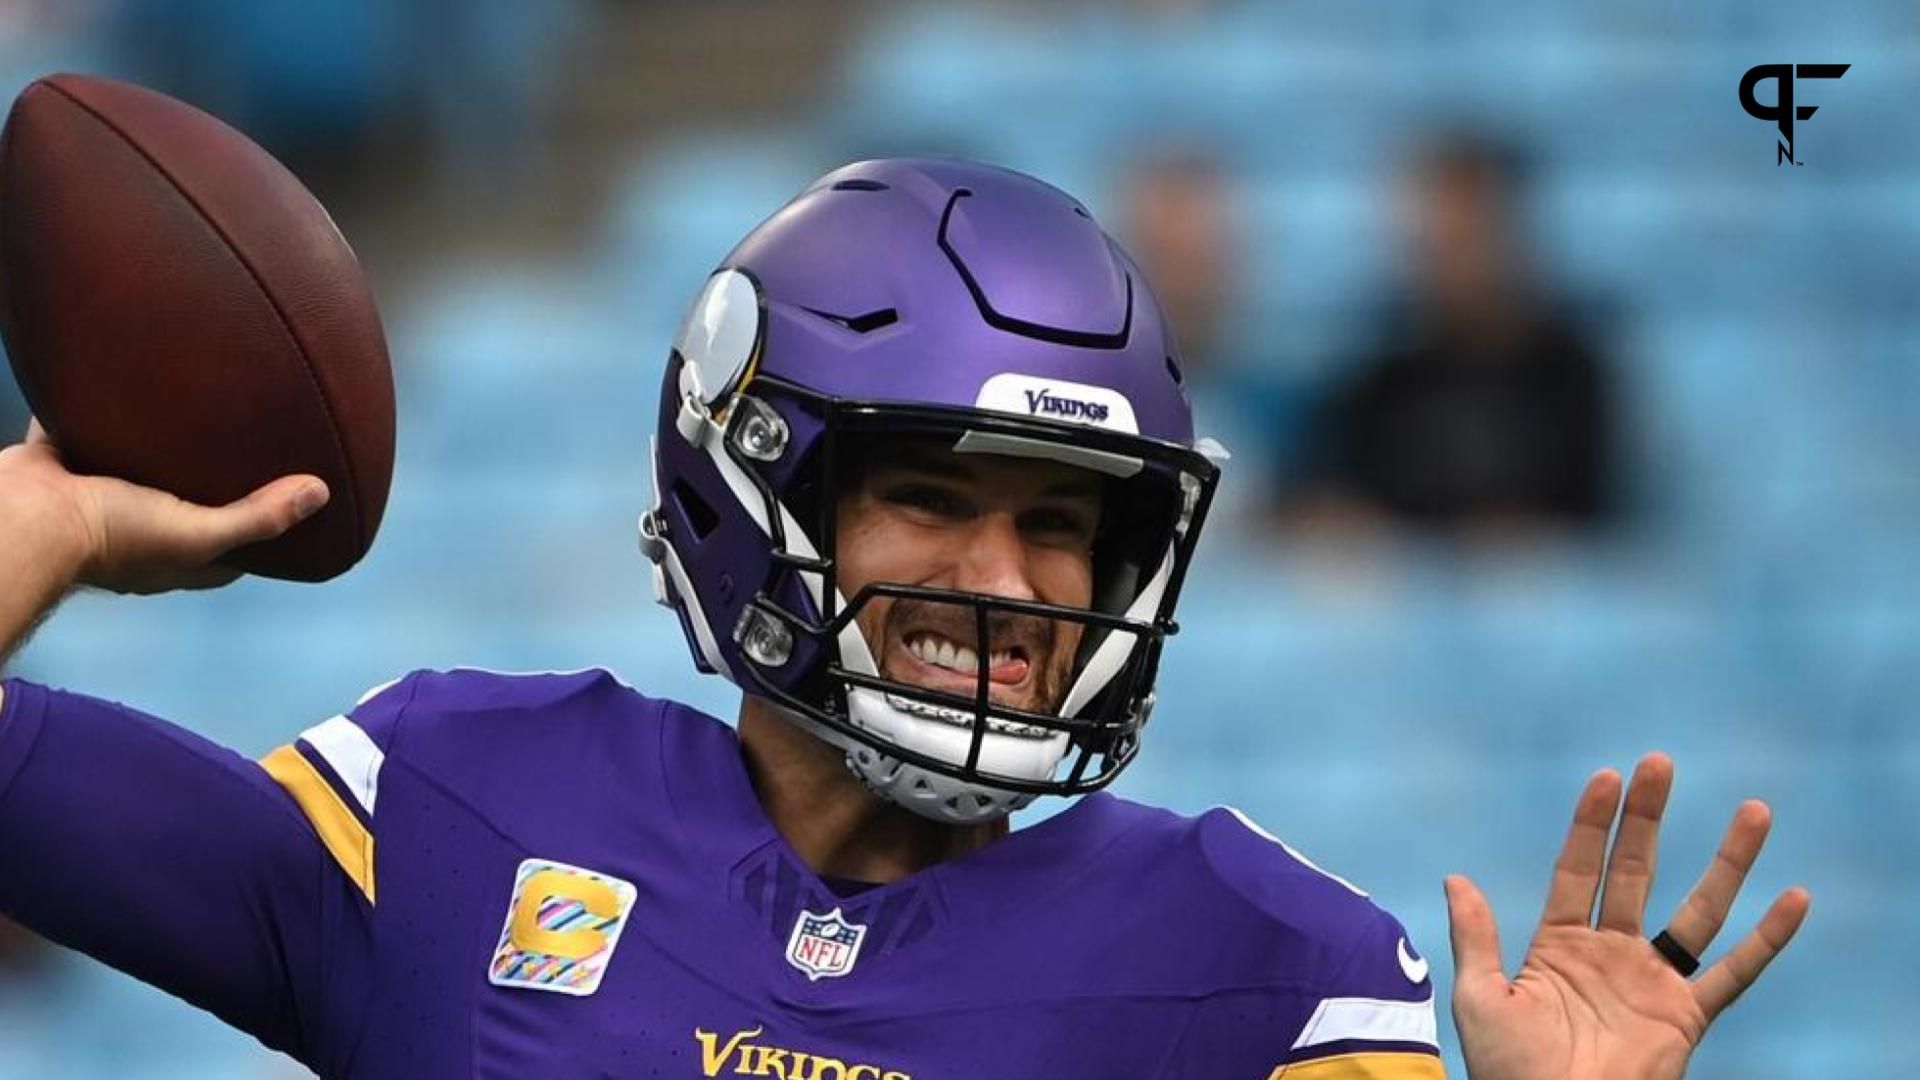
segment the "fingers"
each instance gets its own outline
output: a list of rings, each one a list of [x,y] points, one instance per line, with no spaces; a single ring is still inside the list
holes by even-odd
[[[298,475],[275,480],[235,502],[219,508],[208,508],[200,522],[210,559],[238,547],[278,537],[320,509],[331,498],[327,486],[318,477]]]
[[[311,475],[284,476],[225,506],[209,507],[186,502],[167,494],[113,481],[105,488],[104,537],[99,584],[121,591],[145,592],[216,587],[226,571],[211,564],[235,548],[276,538],[318,510],[327,500],[326,484]]]
[[[1706,870],[1677,910],[1667,928],[1673,939],[1696,957],[1703,955],[1719,932],[1770,830],[1771,813],[1765,802],[1749,799],[1738,807],[1720,846]]]
[[[1621,795],[1621,778],[1617,770],[1603,769],[1590,778],[1577,804],[1573,822],[1556,863],[1542,919],[1542,925],[1588,925],[1605,861],[1606,845]]]
[[[1655,753],[1644,756],[1636,766],[1626,795],[1624,809],[1605,875],[1605,889],[1600,909],[1598,927],[1637,935],[1641,932],[1645,908],[1655,874],[1660,823],[1673,783],[1673,763],[1665,754]]]
[[[1469,878],[1459,875],[1446,877],[1444,884],[1447,902],[1451,948],[1456,972],[1456,988],[1471,980],[1505,979],[1496,923],[1488,901]]]
[[[1801,926],[1810,908],[1810,894],[1803,888],[1796,887],[1787,890],[1776,899],[1754,930],[1727,955],[1707,970],[1693,985],[1696,999],[1710,1022],[1735,1001],[1757,979],[1767,966],[1790,942]]]

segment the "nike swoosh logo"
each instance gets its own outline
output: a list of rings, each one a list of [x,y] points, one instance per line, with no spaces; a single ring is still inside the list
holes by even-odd
[[[1411,952],[1406,940],[1403,936],[1397,943],[1397,959],[1403,973],[1412,983],[1419,984],[1427,979],[1429,972],[1429,963],[1423,958],[1416,958]]]

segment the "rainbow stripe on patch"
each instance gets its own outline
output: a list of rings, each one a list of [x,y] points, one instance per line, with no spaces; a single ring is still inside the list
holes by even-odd
[[[582,997],[597,991],[632,909],[637,890],[631,883],[602,873],[550,860],[526,859],[516,871],[512,902],[489,966],[488,981],[496,986],[550,991]]]

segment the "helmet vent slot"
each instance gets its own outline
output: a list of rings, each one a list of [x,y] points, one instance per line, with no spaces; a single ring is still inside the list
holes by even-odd
[[[672,486],[672,496],[692,530],[696,541],[704,541],[719,525],[719,515],[709,503],[684,480],[676,480]]]
[[[866,334],[898,322],[898,311],[893,308],[880,309],[858,315],[843,315],[811,308],[805,308],[812,314],[841,326],[856,333]]]

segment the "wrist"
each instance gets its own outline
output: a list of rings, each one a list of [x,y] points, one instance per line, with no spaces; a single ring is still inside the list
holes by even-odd
[[[90,555],[85,528],[79,523],[76,511],[51,492],[28,485],[11,485],[0,481],[0,552],[0,588],[19,600],[48,607],[80,581]]]

